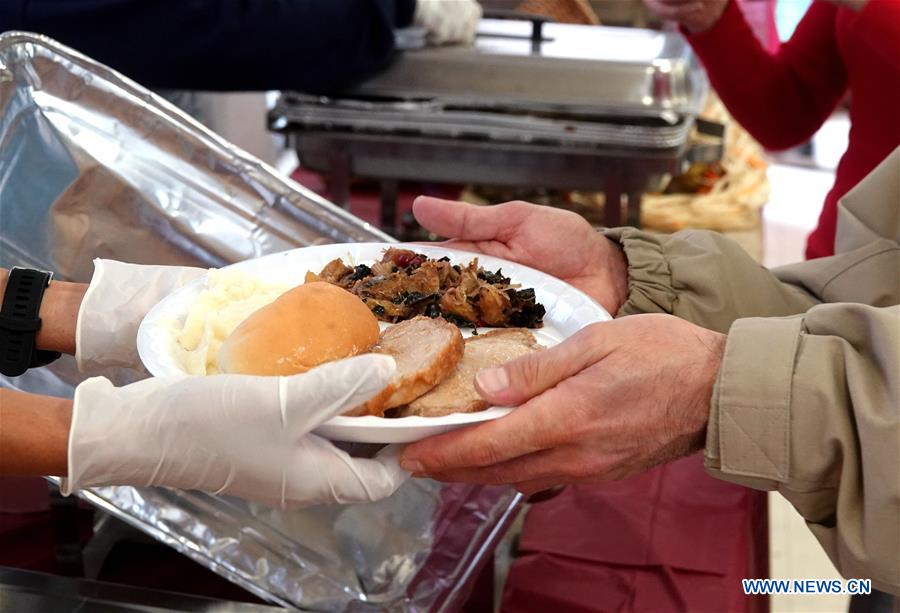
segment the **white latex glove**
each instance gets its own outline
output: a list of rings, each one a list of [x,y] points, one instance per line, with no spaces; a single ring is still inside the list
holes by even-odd
[[[475,39],[478,25],[483,13],[481,5],[475,0],[418,0],[414,22],[416,26],[427,30],[429,43],[434,45],[453,44],[472,44]]]
[[[76,361],[81,372],[99,372],[103,369],[118,367],[123,368],[141,368],[141,363],[136,346],[136,338],[139,325],[148,311],[167,295],[197,277],[205,273],[206,269],[182,267],[134,265],[110,260],[96,259],[94,274],[79,311],[76,330]]]
[[[355,459],[322,438],[308,433],[326,420],[368,400],[387,385],[396,368],[392,358],[371,354],[323,366],[308,373],[291,377],[261,377],[230,375],[149,379],[117,389],[105,378],[88,379],[76,389],[68,451],[69,478],[63,480],[62,491],[66,495],[80,488],[107,485],[164,486],[238,496],[280,508],[329,503],[368,502],[389,496],[409,477],[397,464],[399,449],[388,447],[373,459]]]

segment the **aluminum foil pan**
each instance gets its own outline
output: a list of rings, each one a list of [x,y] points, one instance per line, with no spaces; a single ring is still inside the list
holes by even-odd
[[[133,262],[180,263],[215,266],[305,245],[368,240],[390,240],[386,235],[305,189],[215,135],[172,106],[121,75],[39,36],[12,32],[0,36],[0,148],[0,221],[3,255],[33,260],[70,279],[90,279],[92,257],[112,257]]]
[[[152,93],[119,74],[51,40],[34,34],[12,32],[0,36],[0,266],[24,265],[52,269],[65,279],[89,280],[94,256],[137,262],[215,266],[291,248],[322,243],[391,240],[387,236],[294,183],[228,143]],[[81,492],[84,498],[272,603],[314,611],[445,610],[457,608],[479,564],[484,561],[516,510],[520,497],[510,489],[439,485],[429,481],[409,481],[393,498],[371,505],[322,507],[285,513],[233,499],[165,489],[112,487]],[[18,379],[0,379],[0,386],[66,397],[81,378],[70,360],[60,360],[51,368],[37,369]],[[120,382],[139,377],[141,373],[121,373]]]

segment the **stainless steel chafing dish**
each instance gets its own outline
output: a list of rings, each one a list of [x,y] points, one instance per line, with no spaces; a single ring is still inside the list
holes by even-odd
[[[382,179],[388,197],[397,180],[428,180],[510,187],[538,187],[603,191],[612,205],[605,208],[608,226],[625,221],[637,225],[640,194],[658,188],[664,173],[677,173],[690,154],[687,143],[709,86],[685,40],[677,34],[649,30],[580,26],[511,20],[484,19],[475,47],[451,47],[408,50],[384,73],[342,95],[326,98],[284,93],[270,115],[270,127],[287,135],[305,167],[330,174],[339,204],[346,204],[350,174]],[[393,210],[387,205],[382,226],[394,228]]]
[[[391,238],[276,173],[132,81],[47,38],[27,33],[6,33],[0,41],[0,266],[27,265],[55,270],[62,278],[88,280],[93,257],[110,257],[136,262],[212,266],[304,245],[342,241],[387,240]],[[431,481],[410,481],[392,498],[373,505],[324,507],[288,512],[199,493],[150,488],[110,487],[83,491],[80,495],[103,511],[121,519],[271,603],[308,610],[451,610],[460,606],[469,585],[514,516],[520,497],[510,489],[465,486],[443,487]],[[0,379],[0,385],[31,392],[70,395],[82,376],[63,359],[50,368],[36,369],[17,379]],[[141,374],[119,373],[121,381]]]

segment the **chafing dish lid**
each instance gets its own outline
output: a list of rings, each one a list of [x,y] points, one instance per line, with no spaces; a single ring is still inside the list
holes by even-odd
[[[473,47],[453,46],[407,51],[386,71],[353,90],[351,94],[398,99],[437,99],[443,102],[467,105],[497,105],[533,108],[540,107],[633,115],[657,115],[674,112],[696,115],[707,87],[705,77],[686,41],[677,33],[641,29],[587,26],[548,23],[543,25],[543,42],[537,47],[531,40],[532,26],[531,22],[484,19],[481,23],[476,43]]]

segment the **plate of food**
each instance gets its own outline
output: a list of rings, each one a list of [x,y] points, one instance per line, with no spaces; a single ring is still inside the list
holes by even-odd
[[[502,259],[435,246],[356,242],[303,248],[249,260],[211,271],[166,297],[147,314],[138,331],[137,348],[145,367],[154,376],[187,375],[203,376],[231,373],[277,376],[304,372],[321,364],[369,352],[388,354],[397,361],[397,372],[388,387],[369,402],[323,424],[315,433],[332,440],[365,443],[403,443],[503,416],[512,409],[488,406],[473,387],[476,372],[554,345],[592,323],[611,319],[608,313],[586,294],[545,273]]]

